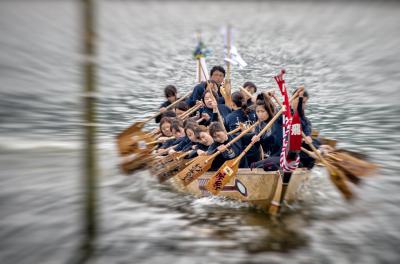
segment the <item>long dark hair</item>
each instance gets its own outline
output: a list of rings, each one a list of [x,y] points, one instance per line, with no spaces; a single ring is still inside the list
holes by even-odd
[[[307,98],[307,99],[311,98],[309,96],[309,94],[305,89],[303,93],[303,98]],[[304,99],[303,100],[303,106],[301,110],[303,112],[300,114],[304,115]],[[299,88],[296,88],[293,93],[294,95],[298,90]],[[294,109],[294,111],[298,111],[300,109]],[[296,108],[299,108],[299,104],[298,107]]]
[[[199,126],[196,122],[192,121],[186,121],[188,122],[184,122],[184,130],[187,137],[187,130],[189,129],[193,131],[195,133]]]
[[[160,122],[159,127],[160,131],[163,136],[167,136],[163,133],[162,129],[161,129],[163,124],[166,123],[170,123],[171,127],[172,125],[173,118],[169,117],[163,117]],[[170,127],[171,131],[173,130]]]
[[[210,93],[210,90],[208,89],[206,89],[203,94],[202,99],[203,102],[205,107],[207,107],[204,99],[206,94],[209,93]],[[218,97],[217,93],[211,90],[212,95],[213,95],[214,98],[217,102],[218,105]]]
[[[240,92],[234,92],[232,95],[232,100],[233,102],[236,106],[241,108],[245,114],[246,115],[248,115],[249,114],[251,110],[250,110],[244,97],[242,93]]]
[[[212,122],[209,127],[209,133],[214,139],[215,133],[220,132],[225,132],[224,128],[223,127],[220,122]]]
[[[268,122],[273,118],[273,117],[275,113],[274,107],[272,102],[269,97],[265,96],[262,92],[261,94],[258,94],[256,100],[256,106],[261,106],[265,109],[269,116],[269,118],[265,121]]]

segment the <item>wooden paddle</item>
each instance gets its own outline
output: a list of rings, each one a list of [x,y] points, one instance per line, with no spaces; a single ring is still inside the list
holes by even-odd
[[[156,173],[155,174],[159,180],[160,184],[161,183],[167,180],[173,176],[177,173],[182,169],[184,168],[187,161],[184,158],[191,153],[192,153],[193,149],[183,153],[179,153],[180,155],[170,162],[162,166],[164,167]]]
[[[154,136],[149,133],[145,133],[140,130],[136,130],[133,134],[129,136],[125,136],[125,139],[120,141],[120,147],[119,145],[120,154],[126,158],[123,159],[122,166],[123,171],[127,171],[132,172],[137,168],[141,168],[143,164],[142,157],[146,157],[150,160],[154,160],[155,157],[152,153],[154,146],[162,141],[158,140],[155,140]],[[175,146],[171,146],[171,147],[158,154],[159,155],[163,155]],[[154,156],[151,158],[147,156]],[[125,169],[129,167],[129,170]],[[148,163],[145,165],[148,166]]]
[[[155,137],[154,136],[144,132],[138,127],[130,127],[130,135],[126,135],[122,137],[118,137],[118,146],[119,154],[122,156],[127,155],[132,153],[136,153],[148,151],[152,148],[152,142],[156,141]]]
[[[343,172],[339,169],[328,162],[314,146],[305,135],[303,132],[303,139],[312,150],[313,152],[318,158],[322,164],[324,164],[328,171],[330,175],[331,180],[334,184],[347,200],[349,200],[353,197],[353,193],[350,189],[346,182],[346,178]]]
[[[180,179],[185,186],[189,184],[200,176],[204,173],[209,170],[211,166],[214,159],[222,152],[217,151],[213,154],[206,155],[197,157],[192,159],[191,163],[175,176]],[[237,141],[255,127],[259,122],[257,122],[252,125],[243,131],[237,136],[229,142],[226,146],[229,147]]]
[[[146,145],[155,145],[161,143],[165,142],[164,141],[164,140],[161,140],[159,139],[154,141],[148,142],[146,142]],[[173,139],[175,139],[175,137],[174,136],[166,138],[165,141]]]
[[[355,157],[347,153],[340,150],[335,150],[325,155],[325,158],[329,163],[342,171],[348,180],[355,184],[360,184],[361,180],[360,176],[367,176],[375,173],[378,167],[377,165]]]
[[[198,109],[202,107],[202,104],[197,104],[195,105],[177,117],[183,120],[187,118],[193,113],[197,111]]]
[[[160,182],[162,182],[168,179],[177,173],[181,170],[186,166],[187,166],[192,162],[190,161],[184,160],[182,159],[193,151],[191,150],[189,151],[184,153],[176,152],[162,159],[158,159],[154,161],[151,167],[152,174],[154,174],[158,176]],[[237,132],[242,128],[241,124],[240,126],[239,126],[235,129],[229,132],[228,135],[231,135]]]
[[[140,153],[136,153],[128,155],[127,155],[121,158],[120,165],[121,170],[125,173],[131,173],[139,169],[144,168],[150,163],[154,160],[154,156],[146,152],[138,152]]]
[[[211,177],[206,186],[207,190],[214,195],[217,195],[230,180],[235,177],[238,171],[240,161],[251,148],[255,143],[251,142],[242,152],[239,156],[231,160],[226,161],[215,174]],[[284,109],[282,107],[280,110],[270,121],[257,135],[259,137],[263,135],[267,130],[271,128],[275,121],[279,118],[282,113]]]
[[[156,140],[151,133],[146,133],[141,131],[144,126],[144,124],[148,122],[163,113],[159,110],[158,112],[146,119],[145,120],[136,122],[127,128],[117,135],[117,144],[119,151],[121,155],[127,154],[127,150],[132,150],[132,148],[126,146],[136,145],[137,141],[143,138],[148,138],[149,143]],[[189,92],[179,99],[165,108],[167,110],[171,108],[183,100],[193,92]]]
[[[182,153],[178,152],[174,152],[174,153],[168,155],[164,157],[165,156],[157,156],[154,160],[150,165],[150,171],[154,174],[158,173],[159,170],[164,168],[165,166],[165,164],[167,164],[175,160]]]

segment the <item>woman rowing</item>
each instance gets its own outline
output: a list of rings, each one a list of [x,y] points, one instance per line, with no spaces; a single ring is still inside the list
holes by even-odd
[[[274,106],[269,97],[264,94],[258,94],[256,102],[255,107],[257,118],[260,122],[255,129],[255,134],[250,141],[254,142],[256,147],[261,146],[263,151],[263,155],[262,159],[267,158],[273,159],[275,164],[279,160],[279,156],[281,152],[282,146],[282,117],[278,118],[275,122],[270,129],[269,129],[261,136],[257,136],[260,131],[268,124],[275,114]],[[249,164],[252,168],[259,167],[263,167],[265,161],[261,159],[261,161]]]
[[[248,81],[243,84],[243,88],[251,95],[252,95],[251,97],[246,94],[243,94],[245,98],[246,102],[248,106],[252,106],[254,104],[255,98],[255,93],[257,92],[257,88],[255,84],[252,82]]]
[[[182,127],[178,127],[179,131],[183,131],[181,130],[183,129],[185,135],[181,141],[171,150],[170,149],[169,154],[171,154],[175,152],[185,152],[191,149],[197,142],[197,137],[195,133],[196,130],[198,126],[199,125],[191,120],[187,120],[184,124],[183,126],[181,122],[178,123],[179,126],[182,125]],[[173,127],[173,131],[174,133],[174,129]]]
[[[322,150],[331,150],[330,146],[325,145],[321,145],[321,143],[318,139],[314,139],[311,137],[312,129],[312,125],[310,120],[306,117],[305,112],[306,104],[309,98],[309,93],[303,88],[305,87],[301,87],[297,89],[296,88],[295,92],[299,91],[299,97],[294,100],[293,105],[293,109],[296,109],[299,114],[300,118],[301,126],[302,130],[306,137],[308,141],[312,143],[317,149],[319,148]],[[315,159],[304,152],[299,153],[300,158],[300,162],[299,167],[305,167],[309,169],[313,168],[315,164]],[[304,141],[301,146],[308,150],[312,150]]]
[[[206,90],[202,99],[203,101],[204,106],[199,110],[200,116],[200,117],[204,121],[200,122],[200,125],[209,126],[211,122],[218,121],[218,114],[217,107],[219,111],[221,115],[223,120],[232,112],[230,108],[229,108],[224,104],[217,104],[217,101],[213,98],[218,98],[216,93],[214,92],[211,93],[210,90]]]
[[[240,123],[244,123],[246,125],[253,124],[256,120],[256,116],[255,112],[251,110],[248,106],[246,101],[242,93],[240,92],[234,92],[232,95],[232,100],[234,104],[233,109],[233,110],[226,118],[225,123],[226,121],[227,131],[231,131],[237,128],[237,127]]]
[[[202,155],[206,155],[209,148],[214,142],[213,138],[211,136],[207,127],[201,125],[197,125],[194,129],[196,129],[194,131],[196,138],[196,142],[193,146],[193,151],[186,157],[189,159]]]
[[[173,85],[167,85],[164,89],[164,96],[165,94],[166,101],[162,103],[160,107],[160,111],[161,113],[165,112],[167,107],[173,103],[178,99],[177,96],[177,90],[175,86]],[[160,115],[155,118],[155,122],[158,123],[161,121],[162,117],[161,115]]]
[[[217,170],[223,165],[225,161],[230,160],[235,158],[241,154],[245,147],[240,140],[237,141],[230,146],[226,145],[235,137],[227,134],[220,122],[213,122],[209,127],[209,133],[215,142],[209,147],[207,153],[211,154],[217,151],[217,150],[221,152],[214,160],[211,166],[211,170]],[[239,165],[240,168],[244,168],[248,167],[247,164],[247,159],[243,158]]]

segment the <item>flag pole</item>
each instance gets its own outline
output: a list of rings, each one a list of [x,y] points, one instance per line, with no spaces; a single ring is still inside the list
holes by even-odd
[[[201,60],[199,56],[197,59],[198,66],[197,64],[198,71],[197,74],[198,78],[197,79],[200,84],[201,80],[201,73],[202,75],[201,68]],[[197,31],[197,38],[199,44],[201,40],[201,32],[199,31]]]
[[[227,49],[227,58],[230,59],[231,59],[231,25],[228,25],[227,28],[227,37],[226,41]],[[227,61],[226,68],[227,66],[227,71],[226,78],[229,82],[230,81],[231,69],[231,65],[229,61]]]

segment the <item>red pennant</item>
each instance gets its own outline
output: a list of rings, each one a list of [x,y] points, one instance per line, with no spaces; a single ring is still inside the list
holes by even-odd
[[[299,151],[301,150],[302,140],[302,131],[300,117],[297,111],[296,111],[292,119],[292,122],[290,130],[289,149],[289,151]]]
[[[276,76],[274,78],[277,83],[282,95],[284,99],[284,101],[283,103],[285,107],[284,116],[290,120],[291,117],[291,113],[289,99],[286,87],[285,81],[283,78],[284,73],[285,75],[285,71],[283,68],[280,73]]]

